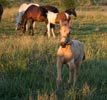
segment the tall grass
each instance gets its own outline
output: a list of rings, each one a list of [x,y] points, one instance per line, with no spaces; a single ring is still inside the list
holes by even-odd
[[[77,80],[76,85],[75,87],[66,88],[66,84],[68,76],[68,69],[64,66],[63,73],[63,79],[61,88],[58,92],[56,89],[56,55],[59,44],[60,39],[59,36],[59,26],[56,26],[56,30],[57,36],[55,39],[51,37],[52,38],[47,39],[47,37],[44,37],[43,34],[46,26],[42,23],[38,23],[37,26],[37,30],[39,30],[33,37],[26,34],[21,37],[16,33],[20,33],[16,31],[15,30],[15,25],[14,21],[15,21],[16,12],[17,8],[11,8],[11,10],[9,9],[5,9],[5,14],[4,12],[2,23],[0,23],[0,100],[106,100],[107,98],[107,43],[107,25],[106,20],[107,14],[99,11],[82,11],[78,10],[78,16],[76,20],[73,19],[73,24],[72,28],[71,39],[77,39],[83,42],[84,43],[86,58],[82,65],[80,69],[79,79]],[[10,11],[11,13],[8,12]]]

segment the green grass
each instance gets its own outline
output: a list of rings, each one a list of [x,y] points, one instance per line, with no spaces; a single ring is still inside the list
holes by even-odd
[[[84,62],[82,63],[80,71],[79,78],[76,83],[75,87],[66,88],[66,84],[68,77],[68,70],[65,65],[64,69],[63,70],[63,79],[61,88],[58,92],[56,89],[56,55],[59,44],[60,39],[59,36],[59,27],[57,24],[56,28],[56,32],[57,36],[54,40],[52,37],[48,39],[43,35],[45,31],[46,27],[44,23],[37,23],[37,30],[34,36],[33,37],[28,35],[27,32],[23,37],[19,36],[19,31],[15,31],[15,22],[14,24],[16,13],[13,14],[9,13],[9,9],[5,9],[5,12],[3,16],[3,20],[0,24],[0,100],[107,100],[107,23],[107,19],[105,18],[106,14],[102,13],[99,11],[93,16],[92,11],[90,15],[90,13],[78,11],[78,16],[76,20],[73,19],[73,24],[72,28],[71,39],[76,39],[81,41],[84,43],[86,58]],[[15,12],[14,11],[11,7],[11,11]],[[101,19],[99,19],[99,16],[101,16]]]

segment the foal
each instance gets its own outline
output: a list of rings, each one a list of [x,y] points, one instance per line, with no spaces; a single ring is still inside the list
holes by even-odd
[[[73,85],[75,85],[76,79],[78,75],[79,71],[79,68],[82,62],[83,59],[84,61],[85,57],[84,48],[82,43],[80,41],[76,40],[70,40],[70,28],[72,21],[71,23],[71,19],[68,23],[68,21],[60,21],[60,36],[61,34],[60,46],[57,52],[57,88],[58,88],[60,84],[62,79],[61,74],[63,66],[63,64],[68,64],[69,68],[68,66],[69,70],[69,75],[68,84],[70,84],[73,77]]]

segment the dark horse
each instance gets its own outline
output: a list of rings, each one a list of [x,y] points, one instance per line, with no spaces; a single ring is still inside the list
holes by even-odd
[[[1,19],[3,12],[3,8],[1,4],[0,5],[0,21],[1,23]]]
[[[48,11],[49,10],[47,10],[41,6],[39,6],[31,5],[25,12],[22,18],[21,25],[21,30],[20,28],[21,31],[20,33],[21,35],[25,32],[26,28],[26,24],[28,19],[30,23],[29,32],[31,31],[32,35],[34,35],[33,26],[34,21],[42,22],[45,21],[43,22],[48,23],[47,15]]]

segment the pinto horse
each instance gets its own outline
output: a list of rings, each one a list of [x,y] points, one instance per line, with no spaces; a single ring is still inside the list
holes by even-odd
[[[0,21],[1,23],[1,19],[3,12],[3,7],[0,3]]]
[[[76,14],[75,8],[66,9],[64,12],[54,13],[53,12],[50,12],[48,13],[48,25],[47,25],[48,32],[47,33],[48,33],[48,37],[50,37],[50,28],[52,30],[52,33],[55,38],[55,33],[54,33],[54,30],[55,30],[55,24],[58,24],[60,20],[68,20],[69,21],[71,18],[70,16],[71,14],[74,15],[76,17],[78,15]],[[51,25],[52,25],[52,26]],[[50,27],[51,26],[51,27]]]
[[[61,38],[60,42],[60,46],[57,52],[57,82],[56,80],[57,84],[57,88],[59,88],[62,78],[61,76],[63,65],[64,64],[68,64],[69,71],[69,75],[68,84],[70,84],[73,77],[73,87],[75,84],[76,80],[78,76],[80,66],[82,62],[85,58],[84,47],[82,43],[80,41],[76,40],[70,40],[70,27],[72,23],[71,19],[68,23],[68,21],[62,21],[61,19],[60,24],[60,34]]]
[[[22,18],[21,24],[21,28],[20,31],[21,29],[20,35],[21,35],[25,32],[26,28],[25,26],[26,26],[27,21],[28,19],[30,23],[29,32],[29,34],[31,30],[31,34],[34,35],[33,26],[34,21],[42,22],[45,21],[43,22],[48,23],[47,15],[48,11],[44,8],[40,6],[32,5],[25,11],[25,12]]]

